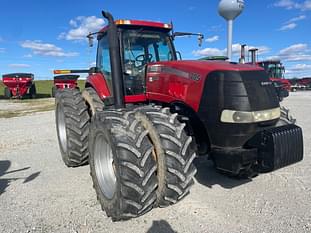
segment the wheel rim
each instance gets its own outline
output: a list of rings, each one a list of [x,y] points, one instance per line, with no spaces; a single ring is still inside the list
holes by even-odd
[[[59,139],[61,148],[64,153],[67,153],[67,134],[66,130],[65,115],[63,109],[59,103],[57,106],[57,126]]]
[[[113,162],[114,162],[113,157],[113,153],[111,147],[108,143],[104,136],[105,135],[98,135],[95,140],[94,153],[94,161],[95,171],[98,183],[102,192],[108,199],[112,199],[116,190],[116,177]]]

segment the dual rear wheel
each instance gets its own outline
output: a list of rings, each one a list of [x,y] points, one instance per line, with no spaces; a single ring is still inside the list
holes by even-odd
[[[66,90],[56,95],[56,118],[58,137],[63,160],[67,166],[73,167],[85,164],[89,161],[93,185],[102,208],[113,221],[125,220],[142,215],[149,211],[154,207],[165,207],[177,202],[189,193],[196,170],[192,163],[196,155],[190,145],[192,140],[184,131],[184,125],[179,122],[176,114],[171,114],[167,108],[147,106],[130,110],[110,110],[98,111],[99,102],[93,100],[93,108],[86,102],[81,93],[74,90]],[[90,96],[94,94],[91,90],[87,91]]]

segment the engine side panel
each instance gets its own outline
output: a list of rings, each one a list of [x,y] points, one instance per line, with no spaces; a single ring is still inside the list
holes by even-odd
[[[147,94],[148,99],[157,101],[165,103],[170,103],[175,101],[179,101],[185,103],[189,106],[196,111],[199,109],[200,97],[203,89],[204,79],[204,74],[195,71],[190,69],[189,70],[181,69],[165,66],[152,66],[148,67],[146,84]]]

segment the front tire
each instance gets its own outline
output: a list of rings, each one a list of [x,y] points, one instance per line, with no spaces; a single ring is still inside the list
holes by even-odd
[[[155,148],[157,163],[157,175],[158,179],[157,200],[156,205],[160,207],[166,207],[179,201],[189,193],[190,189],[194,182],[193,178],[196,173],[196,169],[192,162],[197,155],[191,146],[192,137],[188,136],[184,130],[185,124],[180,123],[177,119],[177,114],[171,114],[168,108],[162,108],[158,106],[154,107],[148,106],[147,107],[136,108],[136,118],[142,121],[143,125],[149,132],[149,137]]]
[[[57,91],[56,100],[56,122],[57,134],[62,158],[65,164],[69,167],[75,167],[83,165],[87,163],[89,154],[88,146],[89,130],[90,118],[88,114],[88,109],[80,92],[74,89],[66,89]]]
[[[151,210],[156,200],[157,177],[156,176],[156,164],[154,158],[152,157],[153,147],[147,137],[147,133],[141,125],[141,123],[123,112],[114,110],[96,114],[91,124],[89,149],[90,147],[90,167],[95,191],[102,208],[113,221],[125,220],[142,215]]]

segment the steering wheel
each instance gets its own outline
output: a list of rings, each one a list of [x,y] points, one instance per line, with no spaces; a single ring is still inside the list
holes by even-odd
[[[140,63],[142,65],[138,65],[137,67],[141,67],[145,65],[150,62],[151,62],[151,61],[153,57],[153,56],[152,54],[148,54],[147,60],[146,57],[144,54],[140,54],[142,55],[138,55],[135,59],[135,61]]]

